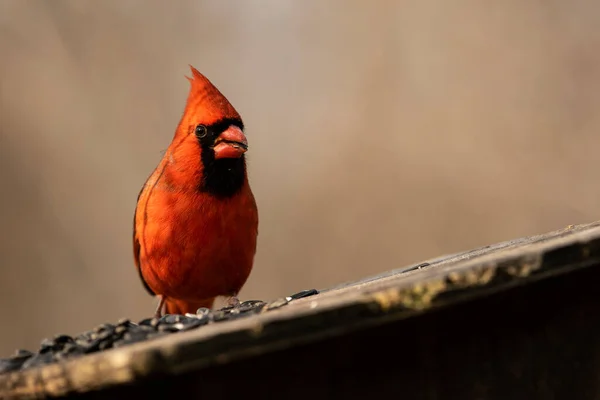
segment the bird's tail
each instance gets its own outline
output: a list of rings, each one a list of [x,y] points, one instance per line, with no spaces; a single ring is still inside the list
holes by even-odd
[[[166,298],[164,304],[165,314],[178,314],[182,315],[186,313],[196,314],[197,309],[203,307],[211,309],[215,299],[216,298],[212,298],[199,301],[191,302],[169,298]]]

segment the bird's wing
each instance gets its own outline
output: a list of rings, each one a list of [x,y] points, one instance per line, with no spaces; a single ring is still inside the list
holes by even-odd
[[[141,280],[146,290],[152,295],[156,295],[153,291],[149,286],[145,280],[142,273],[140,261],[140,250],[141,248],[140,243],[139,232],[137,232],[136,226],[137,212],[140,198],[146,187],[145,183],[138,195],[136,203],[136,207],[134,212],[133,229],[133,240],[134,258],[135,264]]]

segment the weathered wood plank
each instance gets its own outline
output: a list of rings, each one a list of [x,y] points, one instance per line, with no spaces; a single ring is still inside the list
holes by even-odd
[[[341,396],[356,398],[377,393],[407,395],[411,398],[565,398],[557,394],[576,393],[572,382],[583,385],[575,398],[600,398],[600,384],[597,377],[600,355],[594,338],[600,334],[600,314],[596,317],[600,296],[595,289],[600,275],[600,221],[486,247],[468,252],[429,260],[427,266],[407,272],[412,266],[327,290],[309,298],[293,301],[285,307],[245,318],[202,327],[194,330],[25,371],[0,375],[0,398],[22,399],[81,394],[120,398],[163,392],[171,397],[188,394],[223,398],[276,391],[278,398],[329,398]]]

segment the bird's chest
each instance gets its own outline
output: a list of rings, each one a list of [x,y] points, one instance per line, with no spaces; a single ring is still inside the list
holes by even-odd
[[[256,246],[257,220],[255,207],[243,201],[216,202],[188,201],[172,202],[171,207],[170,219],[163,221],[162,239],[156,243],[155,254],[160,254],[160,267],[156,276],[166,291],[173,291],[180,295],[192,296],[197,293],[221,295],[235,290],[244,283],[251,269]]]
[[[171,248],[177,248],[188,258],[192,259],[206,257],[218,258],[224,255],[231,254],[235,247],[252,236],[255,230],[255,214],[253,210],[245,205],[244,202],[232,200],[228,202],[202,201],[193,202],[187,201],[180,202],[173,207],[173,220],[170,228],[167,233],[169,237],[165,240]]]

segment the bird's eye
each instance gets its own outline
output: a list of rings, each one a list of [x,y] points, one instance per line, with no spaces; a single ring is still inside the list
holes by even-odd
[[[205,125],[198,125],[195,130],[195,133],[197,137],[202,139],[203,138],[207,136],[208,131]]]

